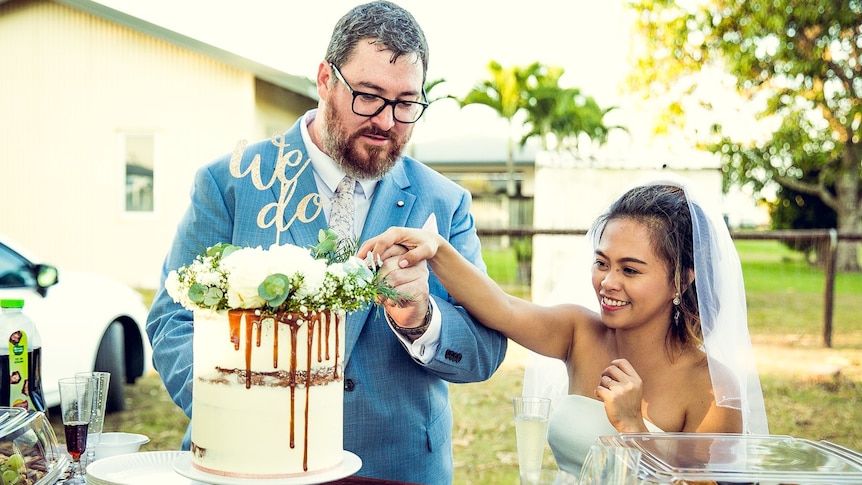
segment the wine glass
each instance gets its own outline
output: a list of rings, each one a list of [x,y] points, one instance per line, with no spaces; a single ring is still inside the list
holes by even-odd
[[[86,485],[86,481],[83,476],[80,463],[80,457],[86,450],[89,424],[92,418],[93,409],[95,382],[94,378],[80,376],[59,379],[60,406],[66,441],[66,448],[73,461],[72,474],[63,484],[68,485]]]

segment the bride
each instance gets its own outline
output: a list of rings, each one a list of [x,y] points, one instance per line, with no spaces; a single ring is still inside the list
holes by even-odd
[[[432,232],[408,228],[392,228],[362,245],[358,255],[380,254],[395,244],[409,249],[399,260],[401,269],[426,261],[454,299],[485,325],[495,329],[529,350],[564,362],[568,373],[568,396],[557,405],[549,426],[548,440],[560,468],[577,476],[591,444],[599,436],[621,432],[767,433],[766,414],[747,327],[745,297],[739,261],[723,219],[709,216],[680,183],[660,182],[632,188],[615,201],[590,229],[594,248],[591,283],[599,304],[598,313],[579,304],[540,305],[506,294],[496,283],[458,254],[443,238]],[[398,285],[398,269],[383,275]]]

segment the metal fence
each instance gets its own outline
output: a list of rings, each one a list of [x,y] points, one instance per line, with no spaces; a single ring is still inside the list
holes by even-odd
[[[742,231],[731,231],[731,235],[734,240],[770,240],[793,244],[811,253],[816,261],[817,267],[823,271],[824,282],[823,299],[823,320],[822,337],[825,347],[832,347],[833,321],[835,306],[836,254],[839,241],[855,243],[862,242],[862,233],[839,233],[833,229],[811,230]],[[523,241],[539,235],[562,236],[585,236],[588,230],[578,229],[546,229],[527,227],[513,227],[511,228],[478,228],[477,231],[485,247],[510,247],[514,241]]]

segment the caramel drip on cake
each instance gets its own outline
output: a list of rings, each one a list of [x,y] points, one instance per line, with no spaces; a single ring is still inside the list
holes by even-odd
[[[273,368],[278,368],[278,359],[279,337],[279,332],[275,331],[273,333],[273,357],[272,355],[273,363]],[[275,330],[276,326],[273,325]],[[257,345],[260,345],[259,341]]]
[[[318,325],[317,327],[318,339],[317,359],[318,363],[322,362],[322,326]],[[328,360],[328,355],[327,358]]]
[[[340,343],[339,339],[340,335],[338,331],[339,322],[337,318],[335,320],[335,352],[334,365],[333,369],[334,373],[333,378],[337,380],[339,379],[338,366],[338,359],[340,356]],[[327,324],[327,359],[329,359],[328,338],[330,326],[328,322]]]
[[[228,315],[230,340],[237,352],[242,347],[241,324],[244,316],[246,324],[244,333],[245,343],[244,349],[245,364],[244,377],[246,390],[254,385],[268,385],[270,378],[274,378],[275,385],[283,381],[282,370],[271,373],[253,372],[251,363],[252,347],[261,347],[263,322],[272,321],[273,329],[273,368],[278,369],[279,324],[289,325],[291,339],[290,344],[290,364],[286,381],[290,389],[290,411],[289,442],[290,448],[295,448],[295,392],[297,386],[304,385],[306,397],[304,415],[304,439],[303,470],[308,471],[308,448],[310,388],[314,385],[324,385],[338,380],[339,339],[338,326],[341,321],[328,311],[304,315],[292,313],[263,314],[254,310],[229,310]],[[334,320],[335,329],[335,357],[331,376],[325,371],[312,372],[315,329],[318,337],[317,352],[317,361],[322,363],[324,352],[327,362],[330,358],[329,334]],[[303,324],[307,326],[306,357],[306,369],[301,371],[297,359],[298,333]],[[232,373],[227,369],[217,368],[221,374]],[[326,339],[325,352],[321,342],[325,333]]]
[[[304,417],[304,443],[307,445],[304,447],[303,462],[303,470],[307,472],[308,450],[309,414],[309,407],[307,403],[310,401],[310,392],[311,386],[307,385],[305,388],[305,401],[306,403]],[[309,328],[307,335],[307,344],[308,348],[306,353],[307,367],[310,370],[312,366],[312,361],[311,350],[313,346],[314,334],[314,328]],[[318,331],[318,335],[320,335],[319,317],[315,315],[312,320]],[[318,338],[318,360],[320,360],[320,344]],[[291,426],[291,434],[293,434],[293,426]],[[312,325],[311,321],[308,325]]]
[[[289,441],[289,445],[291,449],[295,448],[295,398],[296,380],[297,358],[297,354],[296,350],[297,346],[298,326],[290,323],[291,336],[290,371],[290,418]],[[310,388],[310,383],[306,383],[306,388]],[[308,401],[306,401],[306,410],[308,407]],[[304,471],[305,469],[305,459],[304,461]]]
[[[325,334],[326,344],[326,350],[325,357],[328,361],[330,357],[329,339],[330,331],[330,326],[327,322]]]

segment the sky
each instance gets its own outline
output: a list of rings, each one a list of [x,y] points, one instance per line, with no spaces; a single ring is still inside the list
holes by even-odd
[[[596,154],[600,158],[630,162],[664,160],[669,156],[684,162],[709,156],[702,153],[694,154],[680,141],[655,142],[650,138],[652,114],[621,89],[630,66],[630,47],[635,40],[630,29],[635,13],[625,8],[623,0],[533,0],[518,2],[494,0],[393,0],[411,12],[422,27],[430,46],[428,80],[445,79],[433,92],[434,97],[447,94],[463,97],[475,84],[488,77],[487,65],[492,59],[505,66],[526,65],[536,62],[565,68],[560,85],[579,88],[583,94],[593,96],[602,108],[617,107],[605,119],[605,125],[624,125],[630,132],[612,131],[609,141]],[[279,0],[94,0],[151,22],[288,73],[314,79],[336,21],[362,0],[334,0],[301,3]],[[504,143],[509,136],[507,124],[488,107],[476,105],[461,109],[452,101],[433,103],[414,130],[412,142],[430,146],[440,139],[463,138],[474,144],[479,138]],[[752,130],[746,122],[754,117],[737,111],[737,100],[727,101],[724,115],[733,118],[732,125],[745,132]],[[745,194],[727,199],[729,205],[744,207],[731,212],[750,212],[751,198]],[[719,89],[716,79],[706,78],[709,89]],[[753,217],[759,220],[763,216],[756,210]]]
[[[620,0],[532,0],[528,2],[507,2],[480,0],[399,0],[399,4],[411,12],[424,29],[430,48],[428,80],[445,79],[434,93],[463,96],[476,84],[487,77],[487,65],[493,59],[505,66],[529,64],[536,61],[565,68],[562,87],[578,87],[583,93],[595,97],[601,106],[619,105],[619,87],[628,68],[628,47],[631,40],[626,19],[632,17]],[[314,79],[334,25],[340,17],[359,2],[343,0],[295,3],[280,0],[216,0],[97,0],[101,3],[284,71]],[[432,105],[426,115],[427,123],[415,131],[414,139],[434,139],[453,132],[482,134],[506,129],[506,125],[487,107],[475,106],[460,111],[451,101]]]

